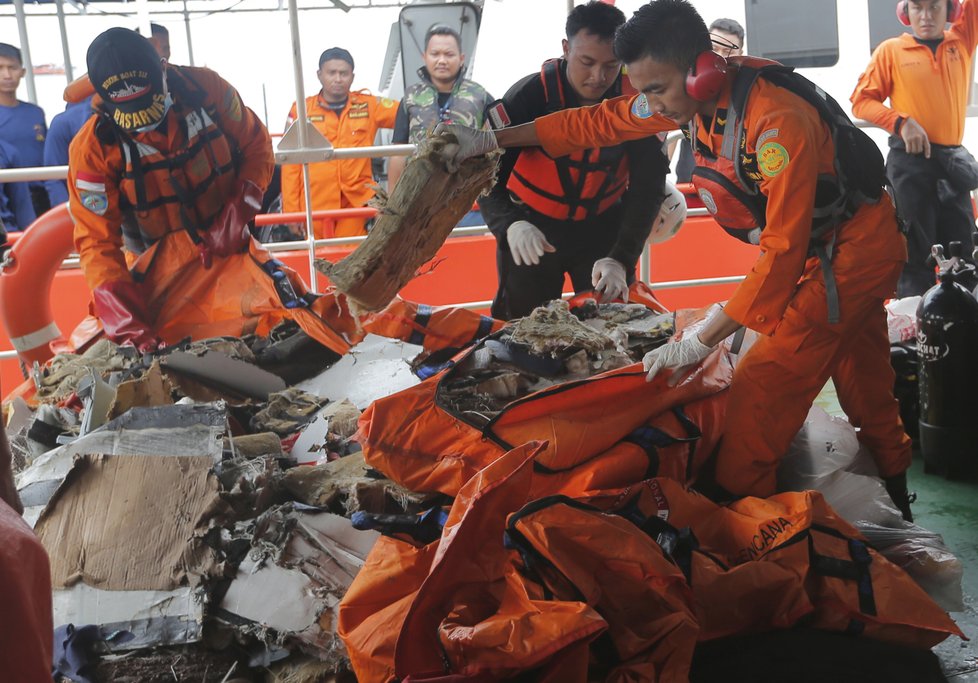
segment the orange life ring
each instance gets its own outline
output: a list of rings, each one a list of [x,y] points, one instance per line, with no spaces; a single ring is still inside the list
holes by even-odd
[[[20,359],[29,368],[36,361],[42,364],[54,355],[49,342],[64,338],[54,319],[50,303],[50,291],[52,282],[64,259],[73,249],[73,222],[66,202],[46,212],[27,228],[10,250],[0,277],[0,318]]]

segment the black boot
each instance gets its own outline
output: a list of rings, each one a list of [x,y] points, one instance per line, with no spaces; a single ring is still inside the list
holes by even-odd
[[[916,499],[916,493],[908,493],[906,472],[903,473],[884,479],[885,488],[893,503],[901,513],[904,520],[908,522],[913,522],[913,515],[910,506]]]

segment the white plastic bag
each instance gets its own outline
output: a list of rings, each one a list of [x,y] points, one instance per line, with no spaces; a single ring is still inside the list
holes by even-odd
[[[877,471],[870,452],[860,448],[855,429],[844,419],[830,416],[817,406],[813,406],[804,425],[792,443],[778,470],[779,490],[819,490],[837,514],[854,525],[883,556],[903,569],[946,611],[959,611],[964,608],[961,583],[963,575],[963,565],[944,544],[940,536],[917,525],[905,522],[887,494],[883,482],[875,475]]]
[[[901,521],[900,525],[880,525],[867,522],[858,522],[854,524],[867,540],[889,560],[906,571],[927,594],[944,609],[950,612],[964,611],[962,584],[963,564],[945,545],[941,536],[917,525]]]
[[[900,299],[892,300],[886,305],[889,340],[891,344],[909,341],[916,338],[916,312],[921,296],[913,296]]]
[[[848,469],[855,459],[860,447],[854,428],[844,419],[831,416],[818,406],[812,406],[803,426],[796,436],[779,466],[778,481],[779,490],[805,490],[818,488],[815,484],[819,479],[839,470]]]

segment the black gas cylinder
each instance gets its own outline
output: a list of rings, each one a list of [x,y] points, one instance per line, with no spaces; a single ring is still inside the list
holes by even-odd
[[[952,478],[964,478],[978,475],[978,301],[965,287],[955,281],[955,275],[949,267],[941,272],[940,281],[923,296],[917,311],[917,342],[919,362],[919,443],[927,472],[936,472]]]
[[[978,294],[978,273],[974,264],[971,259],[972,254],[966,254],[963,243],[956,241],[951,241],[948,246],[948,254],[952,266],[955,282],[961,285],[974,294]]]

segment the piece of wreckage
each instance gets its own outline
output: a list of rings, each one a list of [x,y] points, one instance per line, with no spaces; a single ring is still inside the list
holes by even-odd
[[[529,488],[500,509],[515,513],[524,502],[561,494],[575,497],[641,481],[655,473],[681,481],[692,479],[715,442],[736,349],[730,340],[685,383],[667,390],[663,382],[646,383],[638,361],[647,349],[665,342],[675,327],[688,333],[702,323],[705,311],[665,312],[643,285],[634,285],[629,298],[645,305],[595,305],[593,301],[554,302],[460,354],[425,351],[413,364],[423,383],[406,376],[406,361],[422,349],[370,337],[322,374],[334,376],[317,388],[314,377],[259,406],[227,400],[217,406],[237,424],[268,431],[211,448],[220,504],[208,504],[189,545],[166,556],[182,558],[165,576],[187,578],[175,596],[155,589],[150,614],[117,612],[100,631],[110,652],[119,653],[154,629],[189,634],[189,645],[104,657],[100,667],[116,667],[101,680],[117,680],[137,662],[146,663],[138,680],[172,680],[171,665],[184,677],[187,660],[226,672],[229,658],[242,676],[265,664],[283,680],[314,681],[347,669],[346,653],[335,633],[343,628],[361,680],[374,680],[372,665],[387,671],[391,629],[404,633],[405,642],[419,642],[419,658],[404,671],[420,671],[429,644],[385,606],[392,580],[406,565],[405,540],[426,559],[412,565],[426,574],[445,533],[455,527],[444,494],[454,499],[468,529],[428,587],[424,604],[455,591],[443,583],[462,556],[477,564],[484,558],[471,544],[488,551],[486,566],[500,566],[495,545],[501,537],[480,521],[469,494],[488,482],[514,476],[514,459],[502,459],[507,443],[532,433],[555,440],[557,448],[542,444],[522,449],[533,472]],[[182,455],[170,430],[129,432],[117,423],[66,446],[102,467],[103,453],[140,454],[141,438],[157,438],[147,454]],[[29,517],[35,519],[72,470],[72,455],[47,460],[46,472],[19,478]],[[357,394],[356,407],[368,409],[360,425],[369,463],[354,453],[329,461],[353,446],[346,437],[331,438],[325,420],[349,435],[356,411],[336,399],[317,412],[324,395]],[[318,452],[326,465],[288,468],[278,434],[290,434],[290,423],[307,425],[287,450],[300,459]],[[212,415],[193,424],[189,454],[200,455],[201,445],[219,441],[211,432],[222,420]],[[365,669],[362,633],[376,630],[377,638]],[[417,573],[395,582],[406,599],[413,597]],[[358,372],[379,389],[372,397],[355,386]],[[582,611],[594,634],[605,614]],[[115,419],[142,428],[138,409]],[[667,615],[642,631],[649,637],[672,618]],[[213,499],[213,488],[201,484],[202,460],[193,481]],[[350,529],[346,516],[360,529],[382,530],[381,537]],[[89,606],[107,598],[101,592],[81,598]],[[400,448],[395,459],[376,454],[392,445]],[[454,423],[432,419],[430,410],[450,415]],[[170,406],[170,410],[213,410],[208,406]],[[183,413],[166,425],[191,424]],[[357,570],[371,545],[366,574]],[[221,570],[219,578],[201,578],[215,567]],[[539,622],[541,632],[563,622]],[[400,441],[377,439],[387,433],[400,435]],[[616,431],[626,435],[604,449]],[[352,579],[355,595],[343,598]],[[422,484],[398,487],[412,477]],[[627,420],[614,418],[626,406]],[[473,471],[472,481],[454,484]],[[396,483],[378,477],[385,470]],[[84,574],[71,566],[73,580]],[[516,373],[516,379],[490,380]]]
[[[59,631],[59,654],[66,672],[97,671],[92,680],[124,680],[124,672],[139,670],[139,680],[154,680],[154,666],[198,677],[206,664],[214,676],[230,661],[253,666],[301,669],[306,677],[349,670],[343,648],[336,636],[337,606],[378,534],[350,527],[349,516],[362,528],[410,518],[444,497],[409,492],[366,465],[352,440],[359,411],[379,397],[416,385],[408,360],[423,374],[440,352],[370,336],[343,358],[325,355],[316,363],[303,363],[303,379],[291,386],[269,371],[269,348],[301,348],[304,333],[288,322],[267,339],[257,337],[208,339],[143,357],[103,340],[83,355],[63,354],[38,374],[37,400],[45,401],[30,422],[20,403],[11,437],[21,462],[31,462],[17,477],[27,516],[52,556],[56,623],[72,629]],[[607,306],[606,315],[633,321],[649,312],[644,306]],[[654,314],[653,335],[661,344],[672,330],[671,315]],[[281,353],[270,354],[284,375],[298,372]],[[620,365],[619,353],[609,346],[605,362]],[[565,304],[557,303],[557,317],[569,322]],[[548,334],[528,319],[529,334]],[[181,520],[161,531],[159,520]],[[310,467],[287,467],[310,460],[321,463]],[[160,680],[171,680],[169,670],[159,670]],[[182,496],[160,495],[160,491],[182,491]],[[356,406],[340,398],[354,395]]]
[[[432,505],[432,495],[408,492],[365,465],[353,436],[360,411],[374,399],[416,383],[407,361],[420,353],[465,346],[502,324],[464,309],[430,307],[396,298],[396,287],[373,297],[369,308],[334,291],[337,327],[353,346],[343,357],[317,343],[290,321],[274,329],[268,337],[223,338],[180,343],[144,357],[101,338],[78,354],[64,353],[32,372],[33,386],[22,387],[7,407],[19,487],[26,514],[52,559],[56,637],[55,669],[68,680],[227,680],[232,675],[294,681],[327,680],[350,670],[336,631],[336,606],[379,534],[350,526],[352,515],[411,515]],[[411,251],[417,263],[397,275],[404,283],[435,253],[451,228],[493,179],[495,160],[480,160],[461,189],[444,182],[455,199],[423,215],[410,211],[410,197],[392,198],[412,220],[376,232],[376,239],[400,249],[412,232],[422,235]],[[432,186],[418,175],[439,173],[432,164],[413,164],[404,177],[417,188]]]
[[[431,497],[410,493],[366,467],[353,437],[360,409],[376,397],[413,383],[407,361],[423,349],[417,346],[370,336],[341,360],[304,364],[304,374],[315,375],[290,387],[255,362],[274,341],[256,338],[203,340],[144,359],[105,340],[80,363],[81,356],[61,355],[41,382],[37,398],[45,401],[32,417],[24,401],[15,401],[10,427],[12,446],[21,465],[16,477],[26,516],[51,556],[55,616],[62,673],[77,680],[172,680],[171,664],[183,680],[220,680],[235,661],[240,675],[247,675],[248,665],[276,670],[304,670],[308,680],[349,669],[335,632],[335,607],[376,537],[376,532],[357,531],[346,518],[357,512],[409,514],[424,508]],[[354,363],[373,373],[372,386],[355,386],[360,408],[337,396],[359,381],[346,366]],[[290,327],[279,341],[301,333]],[[107,368],[104,379],[92,366]]]

